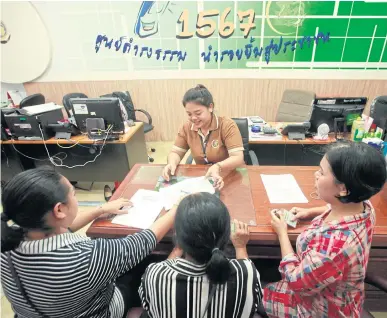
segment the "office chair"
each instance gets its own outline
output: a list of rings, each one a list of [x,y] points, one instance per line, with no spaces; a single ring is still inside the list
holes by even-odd
[[[69,100],[72,98],[88,98],[88,96],[82,93],[70,93],[63,96],[62,102],[65,109],[69,118],[72,117],[71,112],[71,106]]]
[[[21,101],[19,107],[22,108],[29,106],[31,106],[45,104],[45,98],[43,94],[38,93],[26,97]]]
[[[242,139],[244,150],[243,152],[244,158],[246,165],[251,165],[258,166],[259,164],[258,159],[254,151],[250,150],[249,149],[249,134],[248,119],[246,118],[232,118],[237,125],[242,137]],[[186,161],[186,164],[192,164],[193,158],[190,154]]]
[[[313,104],[316,97],[314,92],[299,90],[285,90],[282,97],[277,113],[275,121],[278,122],[308,122],[310,119]]]
[[[372,272],[367,272],[365,280],[365,283],[377,288],[382,291],[386,293],[387,293],[387,280],[386,278]],[[363,307],[363,312],[362,310],[361,318],[374,318],[374,317],[368,310]]]
[[[120,99],[126,110],[128,115],[128,119],[130,119],[134,121],[135,122],[142,122],[143,126],[144,134],[148,133],[154,129],[154,127],[152,124],[152,118],[150,114],[146,111],[142,109],[135,109],[134,104],[128,91],[124,91],[126,92],[114,92],[111,94],[107,94],[100,96],[103,97],[116,97]],[[135,113],[138,112],[142,113],[147,117],[147,121],[142,121],[137,119]],[[153,163],[154,159],[148,155],[148,160]],[[152,153],[156,151],[156,149],[154,148],[150,148]]]

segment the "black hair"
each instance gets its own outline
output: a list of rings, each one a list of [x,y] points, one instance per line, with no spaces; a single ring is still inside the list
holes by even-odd
[[[190,102],[193,103],[204,106],[208,108],[211,104],[214,105],[214,103],[212,95],[209,91],[204,85],[200,84],[197,85],[197,86],[188,90],[184,95],[182,103],[185,108],[186,104]]]
[[[63,177],[53,170],[40,168],[23,171],[14,177],[5,185],[2,195],[2,200],[3,212],[1,216],[1,253],[17,248],[20,244],[28,230],[34,229],[36,230],[49,231],[50,229],[45,223],[45,218],[47,213],[53,210],[57,203],[66,203],[70,189],[63,182]],[[14,226],[8,226],[8,221],[13,221]]]
[[[385,159],[379,151],[370,145],[360,142],[352,142],[342,141],[333,144],[326,154],[326,158],[338,183],[344,184],[347,190],[347,195],[336,197],[343,203],[358,203],[367,200],[380,191],[386,182],[386,163]]]
[[[230,216],[228,210],[222,201],[214,195],[207,193],[197,193],[185,197],[180,203],[178,207],[175,222],[176,242],[180,248],[197,262],[203,264],[207,264],[206,273],[211,283],[216,284],[223,284],[227,281],[230,274],[231,268],[230,262],[225,256],[223,251],[230,238]]]

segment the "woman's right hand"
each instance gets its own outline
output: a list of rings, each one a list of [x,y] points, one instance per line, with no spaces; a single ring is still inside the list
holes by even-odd
[[[296,207],[293,207],[290,211],[294,216],[294,220],[298,220],[309,219],[315,216],[313,212],[309,209]]]
[[[170,181],[170,176],[174,176],[177,166],[173,164],[167,164],[164,168],[162,173],[162,177],[167,181]]]
[[[231,221],[231,240],[233,244],[235,249],[244,248],[247,244],[249,240],[249,228],[247,224],[236,220]]]

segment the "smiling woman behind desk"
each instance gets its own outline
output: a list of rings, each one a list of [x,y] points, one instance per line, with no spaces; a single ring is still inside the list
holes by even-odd
[[[190,149],[193,158],[197,164],[206,164],[211,165],[207,173],[207,177],[213,177],[215,181],[215,186],[219,189],[223,187],[223,180],[219,173],[223,170],[231,170],[244,165],[242,137],[236,124],[232,119],[224,117],[219,117],[214,114],[214,103],[212,95],[207,88],[200,84],[193,88],[189,89],[185,94],[183,98],[183,104],[189,119],[180,129],[176,138],[175,143],[168,157],[168,162],[163,171],[163,177],[169,181],[169,177],[175,174],[175,170],[187,151]]]

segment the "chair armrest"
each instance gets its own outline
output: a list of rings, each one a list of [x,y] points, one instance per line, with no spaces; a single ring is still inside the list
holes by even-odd
[[[378,288],[379,289],[384,292],[387,293],[387,279],[376,274],[372,273],[367,273],[365,279],[365,281],[366,283]]]
[[[193,160],[192,154],[190,154],[186,160],[185,164],[192,164]]]
[[[249,151],[249,155],[253,166],[259,166],[259,162],[257,157],[254,151],[250,150]]]
[[[149,125],[152,125],[152,118],[148,112],[142,109],[136,109],[133,111],[137,112],[137,111],[142,113],[147,117]]]

